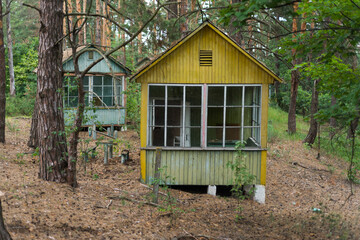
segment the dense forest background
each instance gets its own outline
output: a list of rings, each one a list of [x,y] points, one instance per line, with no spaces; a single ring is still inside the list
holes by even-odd
[[[330,0],[304,1],[280,0],[217,0],[207,1],[191,0],[163,1],[127,0],[103,1],[67,0],[64,4],[64,36],[75,36],[77,46],[92,44],[102,47],[106,51],[113,49],[130,40],[128,44],[113,52],[112,56],[116,58],[134,71],[145,62],[152,59],[208,19],[231,36],[239,45],[265,64],[283,79],[284,83],[276,83],[271,89],[271,104],[288,112],[288,134],[296,134],[296,113],[309,121],[309,133],[303,141],[311,146],[321,142],[315,142],[321,131],[324,142],[328,142],[344,151],[344,157],[349,161],[348,178],[357,182],[360,163],[356,149],[358,145],[357,131],[360,114],[360,86],[359,81],[358,54],[360,15],[360,2],[356,0],[334,2]],[[28,0],[24,1],[3,1],[4,27],[7,69],[6,89],[7,99],[6,116],[31,115],[34,108],[36,92],[36,69],[38,62],[39,24],[39,15],[36,10],[39,0]],[[128,107],[129,120],[136,126],[139,121],[139,105],[140,89],[136,83],[129,82],[128,95]],[[13,72],[15,84],[11,84],[11,64],[9,60],[12,51],[13,58]],[[63,43],[63,49],[70,47],[72,43],[66,37]],[[133,36],[143,26],[141,33]]]

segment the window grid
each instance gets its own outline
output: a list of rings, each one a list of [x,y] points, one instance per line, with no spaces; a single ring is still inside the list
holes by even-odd
[[[85,76],[83,82],[84,91],[89,93],[85,97],[85,106],[93,106],[96,99],[98,99],[99,103],[95,103],[95,107],[100,105],[100,107],[105,106],[104,103],[109,107],[116,106],[116,101],[119,107],[121,106],[123,101],[123,96],[122,92],[124,79],[122,76],[121,80],[116,80],[110,76]],[[74,80],[74,76],[70,76],[68,81],[64,82],[64,107],[77,107],[77,93],[75,95],[70,92],[72,91],[77,92],[77,88],[75,87]],[[97,98],[100,96],[101,101]],[[110,80],[111,77],[111,82],[105,80]],[[73,90],[74,87],[76,90]],[[117,100],[114,99],[117,98]]]
[[[251,85],[247,84],[241,85],[220,85],[214,84],[207,87],[207,85],[187,85],[165,84],[167,85],[159,84],[149,84],[148,92],[150,90],[150,86],[165,86],[165,105],[156,105],[155,103],[151,104],[148,98],[149,106],[149,111],[151,107],[164,107],[165,112],[164,117],[164,142],[163,146],[167,147],[167,128],[169,127],[167,121],[168,107],[178,107],[181,105],[168,105],[168,86],[181,86],[183,90],[182,103],[181,107],[183,112],[180,126],[169,126],[172,127],[180,127],[182,130],[180,147],[186,147],[186,128],[200,128],[200,141],[201,147],[212,148],[207,146],[207,138],[208,128],[218,128],[218,126],[208,126],[208,122],[207,115],[209,107],[223,107],[222,147],[226,147],[226,129],[241,129],[241,141],[244,142],[244,129],[251,129],[251,136],[258,140],[256,145],[260,146],[261,138],[260,132],[261,128],[261,95],[262,97],[261,85]],[[201,111],[200,127],[196,126],[186,126],[185,122],[186,116],[185,112],[187,107],[186,104],[186,87],[200,86],[202,87],[201,105],[200,112]],[[220,86],[224,87],[224,103],[220,105],[209,106],[208,102],[209,96],[208,89],[215,86]],[[226,110],[229,108],[235,108],[237,107],[241,107],[241,126],[226,126]],[[236,86],[242,88],[241,105],[234,105],[228,106],[227,101],[228,87],[234,87]],[[251,119],[251,126],[244,126],[244,111],[246,107],[251,108],[253,115]],[[245,105],[245,101],[246,87],[254,87],[251,105]],[[148,119],[147,137],[149,135],[148,144],[152,145],[148,129],[157,125],[155,123],[150,125]],[[203,118],[204,108],[207,109],[205,119],[206,117],[205,126],[203,123]],[[190,109],[194,107],[200,107],[200,106],[189,106]],[[202,131],[205,131],[205,136],[203,136]],[[259,101],[255,100],[257,96]],[[205,96],[207,101],[204,102]],[[152,114],[156,113],[152,110]],[[259,135],[257,138],[256,135]]]

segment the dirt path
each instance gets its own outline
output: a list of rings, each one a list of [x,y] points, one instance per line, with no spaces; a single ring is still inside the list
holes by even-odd
[[[320,161],[315,159],[316,154],[314,150],[304,148],[300,142],[281,142],[269,146],[267,171],[266,204],[261,205],[249,200],[242,201],[238,212],[234,211],[239,206],[237,200],[230,197],[213,197],[205,194],[169,189],[171,196],[177,200],[169,201],[164,195],[159,204],[168,209],[164,210],[143,203],[149,199],[151,191],[138,182],[140,172],[139,163],[139,140],[135,132],[128,131],[122,134],[133,146],[130,156],[132,160],[126,165],[121,164],[118,158],[111,159],[109,166],[103,166],[101,153],[87,164],[85,174],[83,166],[79,166],[79,188],[73,189],[66,185],[38,180],[38,159],[27,152],[26,144],[30,123],[30,119],[8,119],[7,144],[0,146],[0,190],[7,194],[3,202],[4,216],[9,231],[14,239],[170,239],[176,237],[180,239],[354,239],[360,239],[359,218],[359,206],[360,201],[359,186],[354,186],[354,195],[346,202],[350,189],[344,174],[346,166],[336,159],[323,157]],[[235,221],[237,215],[241,217],[240,221]],[[314,208],[321,209],[319,213]]]

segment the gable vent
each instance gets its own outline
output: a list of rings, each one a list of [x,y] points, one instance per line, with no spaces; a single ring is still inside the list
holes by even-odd
[[[200,66],[212,66],[212,50],[200,50],[199,56]]]

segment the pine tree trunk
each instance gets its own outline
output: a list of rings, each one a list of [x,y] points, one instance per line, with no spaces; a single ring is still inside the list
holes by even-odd
[[[3,24],[2,15],[0,15],[0,143],[5,143],[5,117],[6,97],[6,78],[5,59],[4,36],[3,31]],[[2,1],[0,0],[0,14],[2,14]]]
[[[289,108],[288,115],[288,134],[292,134],[296,133],[296,102],[298,90],[299,80],[299,71],[297,70],[292,70],[291,75],[291,92]],[[292,28],[292,32],[296,32],[298,28],[297,25],[297,19],[295,16],[293,19]],[[297,65],[296,56],[296,50],[292,48],[292,56],[293,60],[292,61],[293,65]],[[296,13],[298,8],[298,4],[299,3],[295,2],[293,8],[294,6],[294,12]],[[293,41],[297,41],[295,39],[295,34],[293,34]]]
[[[86,46],[87,42],[87,23],[85,23],[83,27],[83,42]],[[83,0],[83,11],[86,12],[87,12],[87,0]]]
[[[32,117],[31,127],[30,132],[30,136],[27,144],[28,146],[29,147],[34,149],[38,147],[38,133],[37,129],[38,119],[38,100],[37,98],[34,105],[34,109]]]
[[[84,44],[83,31],[82,29],[78,34],[78,42],[80,45]],[[82,11],[81,7],[80,0],[76,0],[76,9],[78,13],[81,13]],[[76,27],[81,27],[83,21],[84,20],[80,18],[82,17],[78,17],[81,19],[78,22],[78,26]]]
[[[0,240],[10,240],[12,239],[9,233],[5,227],[2,211],[2,207],[1,198],[3,194],[0,191]]]
[[[329,124],[330,128],[329,134],[329,138],[332,140],[335,135],[335,129],[337,125],[336,119],[332,117],[331,116]],[[335,96],[331,96],[331,106],[334,106],[336,104],[336,100]]]
[[[181,0],[181,2],[180,15],[183,16],[187,13],[187,0]],[[186,25],[188,25],[186,21],[185,20],[182,24],[181,22],[180,29],[182,36],[185,36],[187,32],[188,28],[188,26]],[[186,17],[185,19],[187,19]]]
[[[15,91],[15,78],[14,73],[13,54],[12,40],[11,29],[11,14],[9,10],[10,10],[10,0],[6,0],[7,11],[9,11],[6,17],[7,29],[7,36],[8,56],[9,69],[10,87],[10,94],[11,96],[15,96],[16,92]]]
[[[62,51],[61,42],[57,42],[63,37],[63,1],[59,0],[40,0],[40,21],[41,25],[39,33],[39,59],[37,76],[38,118],[38,122],[37,127],[39,139],[38,138],[39,150],[40,172],[39,177],[45,180],[59,182],[66,182],[67,156],[67,146],[65,132],[63,108],[62,95],[61,96],[63,82],[62,65]]]
[[[312,92],[312,97],[310,111],[310,127],[307,135],[303,142],[311,145],[314,144],[317,135],[317,131],[318,123],[315,118],[314,115],[317,113],[318,109],[318,103],[319,105],[318,96],[318,92],[317,88],[318,80],[314,80],[314,84]]]
[[[95,35],[95,44],[99,46],[102,44],[101,26],[101,18],[99,17],[96,18]],[[96,12],[97,14],[101,14],[101,5],[100,0],[96,0]]]

